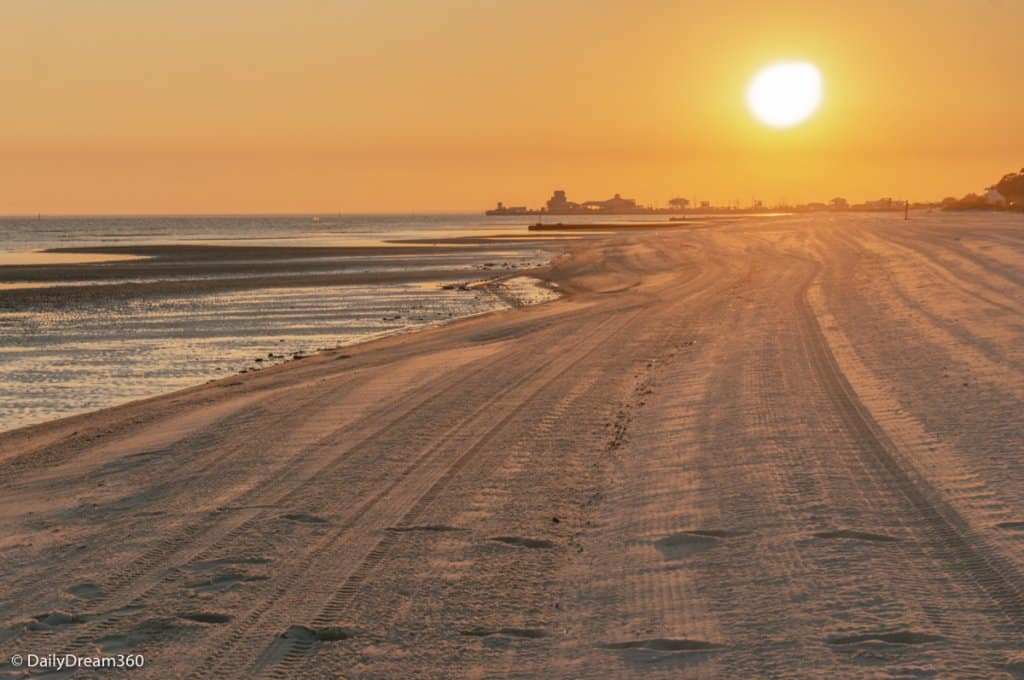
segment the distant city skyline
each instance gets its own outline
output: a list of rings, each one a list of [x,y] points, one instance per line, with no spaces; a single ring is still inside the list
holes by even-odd
[[[802,202],[766,201],[753,197],[746,201],[736,199],[726,203],[715,204],[708,200],[678,196],[663,201],[646,203],[632,198],[623,198],[619,192],[607,199],[572,201],[564,189],[556,189],[544,204],[514,205],[499,201],[495,207],[486,211],[487,216],[504,216],[549,214],[555,215],[618,214],[679,214],[691,212],[733,210],[791,210],[795,211],[836,210],[882,211],[901,210],[906,206],[915,207],[937,207],[943,204],[943,200],[913,201],[897,197],[886,196],[864,201],[851,201],[842,196],[834,196],[830,199]]]

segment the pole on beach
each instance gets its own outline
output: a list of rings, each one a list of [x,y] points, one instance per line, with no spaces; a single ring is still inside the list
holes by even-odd
[[[909,200],[908,200],[906,201],[905,202],[905,213],[904,217],[905,221],[909,220]]]

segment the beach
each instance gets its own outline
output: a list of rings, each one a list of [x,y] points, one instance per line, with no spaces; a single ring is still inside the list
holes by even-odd
[[[622,230],[531,247],[507,276],[534,279],[558,296],[473,310],[464,317],[334,348],[185,389],[0,434],[0,677],[24,677],[14,654],[143,655],[145,666],[112,674],[132,678],[541,677],[1022,677],[1024,664],[1024,219],[1014,215],[920,214],[824,214],[739,218],[698,228]],[[212,245],[191,249],[181,295],[263,287],[262,277],[291,277],[289,289],[309,284],[391,285],[406,271],[296,271],[289,259],[313,260],[324,252],[285,251],[243,267],[254,279],[196,277],[204,258],[223,269],[222,254]],[[426,277],[439,287],[495,278],[474,260],[458,260]],[[103,265],[147,297],[143,260],[130,260]],[[99,251],[164,259],[172,270],[185,251],[162,252],[152,244]],[[56,287],[21,290],[43,305]],[[469,242],[437,243],[455,259]]]

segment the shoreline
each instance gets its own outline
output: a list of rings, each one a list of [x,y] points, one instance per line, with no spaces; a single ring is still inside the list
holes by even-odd
[[[521,244],[511,260],[486,261],[495,244],[487,243],[468,253],[461,246],[431,251],[427,262],[439,262],[441,267],[425,268],[423,259],[408,269],[403,254],[389,258],[391,249],[297,247],[117,246],[60,249],[63,252],[131,254],[146,260],[92,264],[0,268],[0,313],[85,314],[85,309],[110,309],[117,313],[120,305],[167,314],[169,301],[231,300],[223,296],[322,296],[329,292],[381,290],[377,326],[332,339],[310,340],[300,335],[280,344],[268,336],[289,332],[268,327],[255,332],[269,337],[262,348],[244,349],[241,342],[222,352],[195,356],[195,364],[180,378],[160,374],[161,364],[135,370],[128,366],[114,370],[123,377],[125,397],[116,394],[118,382],[105,389],[110,396],[88,393],[87,412],[223,378],[257,372],[328,348],[350,347],[382,337],[425,331],[497,308],[544,300],[543,292],[508,291],[502,282],[525,277],[539,265],[522,259],[522,254],[544,250],[547,258],[557,256],[559,243]],[[31,414],[12,411],[12,426],[2,431],[42,424],[64,416],[59,414],[32,423]],[[145,369],[154,375],[152,388],[134,375]],[[81,276],[84,271],[93,281],[54,281]],[[57,352],[25,343],[25,350]],[[352,306],[347,313],[365,316],[368,312]],[[169,334],[162,344],[172,348],[176,340]],[[345,307],[338,307],[339,321],[345,322]],[[69,410],[57,400],[52,411]],[[302,324],[301,312],[289,312]],[[166,360],[180,364],[180,358],[168,356]],[[162,342],[139,337],[136,342]],[[246,340],[245,347],[252,347],[255,337]],[[168,363],[168,371],[183,370]]]
[[[463,289],[484,288],[503,300],[509,307],[467,315],[431,324],[400,328],[356,341],[351,344],[319,349],[253,370],[249,369],[199,382],[189,386],[89,411],[0,431],[0,475],[13,462],[17,469],[17,456],[11,456],[11,451],[22,445],[19,441],[42,434],[46,429],[64,430],[76,428],[70,435],[77,435],[79,427],[85,426],[91,419],[114,414],[123,410],[136,410],[148,405],[165,401],[175,402],[181,397],[221,386],[236,386],[228,383],[242,376],[268,375],[276,371],[285,371],[296,368],[300,361],[304,366],[314,364],[308,359],[319,359],[323,362],[347,359],[361,349],[396,338],[403,338],[445,329],[452,326],[492,316],[511,313],[524,308],[556,302],[566,294],[554,284],[540,277],[535,270],[485,279],[470,280],[458,285]],[[504,280],[521,277],[534,279],[558,296],[554,300],[532,303],[519,302],[515,296],[495,291]]]
[[[441,331],[448,328],[498,315],[511,314],[529,307],[554,303],[567,298],[568,294],[553,280],[546,277],[554,260],[564,257],[565,253],[555,255],[548,263],[532,269],[461,281],[455,286],[461,290],[484,289],[507,304],[508,308],[491,310],[429,324],[401,328],[357,341],[351,344],[319,349],[253,370],[245,370],[195,383],[189,386],[89,411],[0,431],[0,478],[5,470],[19,468],[18,457],[11,452],[24,445],[23,441],[41,437],[48,444],[65,436],[75,437],[94,418],[121,415],[120,411],[138,411],[163,402],[179,403],[180,398],[220,387],[235,387],[239,378],[269,375],[311,365],[348,359],[361,350],[373,350],[378,343]],[[515,295],[500,290],[502,281],[515,278],[529,278],[538,282],[538,287],[552,292],[556,297],[551,300],[529,303],[518,300]],[[52,428],[58,433],[51,437],[44,431]],[[133,416],[128,419],[133,425],[141,422]]]

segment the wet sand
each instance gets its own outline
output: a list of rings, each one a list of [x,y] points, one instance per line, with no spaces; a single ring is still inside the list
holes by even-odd
[[[131,677],[676,677],[1013,677],[1024,672],[1024,234],[1024,222],[1011,216],[921,216],[907,223],[887,215],[756,219],[699,230],[649,231],[567,242],[568,254],[533,274],[558,285],[562,299],[332,352],[141,402],[0,435],[0,664],[16,653],[121,651],[145,654],[146,666]]]
[[[408,240],[377,246],[346,246],[342,247],[166,244],[81,247],[54,249],[41,253],[18,254],[23,261],[33,257],[36,262],[0,267],[0,283],[5,289],[0,308],[19,308],[42,304],[73,304],[78,301],[113,298],[125,299],[210,293],[276,287],[383,284],[422,281],[447,281],[465,279],[469,270],[512,269],[523,266],[523,261],[558,246],[558,239],[528,238],[499,240],[483,237]],[[71,262],[51,262],[48,258],[66,258]],[[490,261],[486,267],[479,264],[484,254]]]

